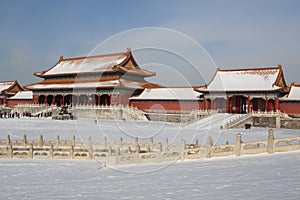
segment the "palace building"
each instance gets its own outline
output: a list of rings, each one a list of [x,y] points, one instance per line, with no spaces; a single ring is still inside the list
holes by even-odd
[[[287,95],[280,99],[280,109],[283,113],[284,112],[291,114],[295,114],[299,116],[300,116],[300,84],[298,84],[292,83],[290,87],[289,93]]]
[[[275,67],[242,69],[225,70],[217,69],[215,74],[210,83],[196,90],[204,94],[203,104],[204,102],[203,108],[208,109],[219,110],[220,112],[235,113],[245,113],[253,111],[275,111],[280,109],[280,103],[279,99],[286,95],[288,92],[289,88],[286,84],[281,64]]]
[[[203,109],[203,102],[202,93],[196,91],[191,87],[178,87],[176,88],[153,88],[145,89],[140,95],[130,98],[130,105],[138,108],[138,109],[147,111],[150,110],[184,110],[186,111]]]
[[[20,104],[32,104],[33,94],[33,92],[31,91],[21,91],[17,92],[14,96],[10,97],[7,101],[7,105],[11,107],[16,106]]]
[[[0,82],[0,105],[7,105],[8,103],[9,98],[13,96],[20,91],[24,91],[24,88],[15,80],[13,81],[6,81]]]
[[[91,56],[72,58],[64,58],[61,56],[58,62],[51,68],[45,71],[34,73],[34,75],[45,80],[26,86],[27,89],[33,91],[33,102],[41,104],[55,104],[59,106],[65,104],[91,104],[100,105],[123,104],[129,104],[129,98],[134,95],[140,94],[145,88],[150,88],[159,87],[158,85],[145,81],[145,77],[150,77],[156,74],[140,68],[136,62],[129,48],[127,51],[122,53],[111,54],[95,56]]]
[[[248,113],[254,111],[281,111],[296,116],[300,116],[300,85],[293,83],[289,86],[286,84],[282,67],[281,65],[270,67],[260,67],[244,69],[217,69],[211,81],[207,84],[203,86],[180,87],[163,87],[145,80],[148,77],[156,76],[156,73],[141,69],[135,60],[130,49],[121,53],[102,55],[68,58],[61,57],[55,65],[47,70],[34,73],[34,75],[43,79],[42,81],[26,86],[27,91],[15,81],[0,82],[0,105],[3,104],[11,106],[30,103],[54,105],[91,105],[130,105],[144,111],[158,110],[175,111],[208,110],[215,110],[226,113]]]

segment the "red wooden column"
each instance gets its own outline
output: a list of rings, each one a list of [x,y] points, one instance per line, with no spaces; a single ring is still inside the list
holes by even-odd
[[[85,106],[87,103],[87,97],[85,95],[83,103]]]
[[[87,95],[87,104],[90,104],[90,95]]]
[[[217,110],[217,102],[215,98],[214,103],[214,109]]]
[[[121,94],[118,94],[118,104],[121,104]]]
[[[108,104],[112,104],[113,95],[111,93],[110,95],[110,103]]]
[[[266,98],[265,102],[266,100],[266,106],[265,104],[266,109],[265,109],[267,113],[269,110],[269,105],[268,98]]]
[[[39,95],[33,95],[32,103],[35,103],[33,104],[38,103]],[[3,102],[2,101],[2,103],[3,103]]]
[[[99,93],[98,98],[98,105],[100,105],[100,97],[101,95]]]
[[[48,103],[47,102],[47,97],[48,96],[44,95],[44,104]]]
[[[97,94],[94,94],[93,97],[92,102],[93,100],[93,105],[96,105],[97,101],[96,102]]]
[[[53,95],[52,102],[53,105],[55,105],[55,95]]]
[[[60,104],[63,105],[64,105],[64,95],[62,95],[62,98],[60,100]]]
[[[251,98],[252,97],[248,96],[247,103],[248,111],[246,112],[250,113],[251,111]]]
[[[203,98],[203,110],[206,110],[206,98]]]
[[[8,102],[7,98],[4,98],[3,100],[3,104],[6,104],[7,106],[7,100]]]
[[[231,97],[229,101],[229,110],[231,114],[233,112],[232,107],[233,107],[232,104],[233,101]]]
[[[76,104],[79,105],[80,96],[78,95],[76,95]]]
[[[226,113],[229,113],[229,110],[230,98],[228,95],[226,98]]]
[[[104,100],[104,105],[108,105],[108,102],[109,98],[108,100],[107,95],[106,93]]]
[[[280,107],[279,98],[275,98],[275,111],[280,110]]]

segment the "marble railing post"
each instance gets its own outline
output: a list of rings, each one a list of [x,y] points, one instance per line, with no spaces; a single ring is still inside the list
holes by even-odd
[[[212,153],[213,141],[210,135],[207,140],[206,153],[206,158],[211,158]]]
[[[154,146],[153,145],[153,137],[150,137],[149,146],[149,147],[152,151]]]
[[[135,149],[137,149],[139,145],[138,142],[138,137],[135,137],[135,142],[134,143]]]
[[[33,157],[33,144],[30,144],[29,153],[28,158],[32,159]]]
[[[7,135],[6,144],[7,146],[11,145],[11,142],[10,135]]]
[[[242,143],[241,139],[241,135],[239,132],[236,137],[235,150],[235,154],[236,156],[240,156],[241,154],[241,143]]]
[[[59,136],[58,134],[55,140],[55,146],[58,147],[59,147],[60,139],[59,140]]]
[[[199,148],[199,141],[200,140],[196,139],[195,144],[195,148]]]
[[[75,135],[72,135],[71,144],[71,145],[75,147],[76,140],[75,139]]]
[[[9,158],[13,158],[13,151],[12,144],[9,144],[8,147],[8,156]]]
[[[26,134],[25,134],[23,139],[22,142],[24,147],[28,146],[27,145],[27,141],[28,143],[27,138]]]
[[[118,144],[120,150],[121,149],[123,148],[123,138],[121,136],[119,140],[119,146]]]
[[[274,133],[273,129],[270,129],[268,133],[267,149],[268,154],[269,153],[273,153],[274,151],[274,147],[273,149],[274,143]]]
[[[103,142],[104,149],[107,149],[108,145],[107,137],[105,135]]]
[[[93,145],[92,140],[90,135],[87,142],[87,148],[89,152],[89,157],[91,161],[93,158]]]
[[[70,158],[73,159],[74,159],[74,146],[72,145],[70,149]]]
[[[38,141],[38,145],[39,147],[43,147],[43,143],[44,143],[43,139],[43,135],[40,135],[40,137]]]
[[[50,159],[53,159],[53,153],[54,149],[53,148],[53,144],[51,144],[50,148],[50,152],[49,153]]]
[[[165,138],[164,147],[164,151],[168,151],[168,144],[169,146],[168,142],[168,138]]]
[[[138,165],[139,161],[139,158],[140,146],[138,145],[136,146],[135,157],[135,161]]]

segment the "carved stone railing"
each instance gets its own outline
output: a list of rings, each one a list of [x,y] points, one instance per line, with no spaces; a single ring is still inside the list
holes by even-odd
[[[242,142],[241,134],[237,134],[235,143],[231,144],[227,143],[223,145],[214,145],[211,137],[208,137],[207,142],[199,144],[197,139],[195,143],[187,144],[183,139],[177,144],[169,144],[168,139],[163,142],[154,142],[152,137],[147,141],[140,141],[136,137],[133,142],[124,142],[122,138],[114,142],[109,142],[106,137],[100,142],[95,142],[90,138],[86,141],[77,141],[74,136],[69,140],[61,140],[58,135],[55,140],[44,140],[42,135],[36,140],[27,140],[26,134],[22,140],[12,140],[8,134],[7,139],[0,139],[0,158],[23,158],[32,159],[36,158],[43,159],[96,159],[106,164],[113,165],[136,163],[158,162],[171,161],[190,159],[196,159],[217,157],[234,156],[253,154],[293,151],[300,149],[300,137],[274,139],[274,131],[270,128],[267,140],[262,141]]]
[[[15,106],[14,106],[12,110],[11,109],[11,113],[21,113],[19,114],[26,113],[30,113],[31,116],[37,116],[39,113],[39,115],[49,113],[54,113],[58,112],[58,107],[56,105],[40,104],[20,104]]]
[[[252,117],[252,114],[251,113],[244,115],[240,115],[238,116],[234,119],[227,122],[226,122],[224,127],[225,129],[229,129],[249,119]]]
[[[147,121],[147,119],[144,114],[144,112],[134,107],[133,107],[126,105],[127,106],[119,105],[83,105],[77,104],[73,106],[71,110],[73,114],[76,117],[88,118],[101,119],[108,119],[129,120],[138,120]]]

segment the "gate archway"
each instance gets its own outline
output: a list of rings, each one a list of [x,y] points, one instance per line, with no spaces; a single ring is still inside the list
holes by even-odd
[[[265,99],[261,98],[253,98],[252,101],[252,107],[253,111],[259,111],[257,110],[264,111],[266,110],[266,103]]]
[[[44,95],[40,95],[38,98],[38,103],[40,104],[44,104],[45,102],[45,100],[46,96]]]
[[[63,96],[61,95],[56,95],[55,98],[55,103],[57,106],[61,106],[63,102],[62,103]]]
[[[65,96],[64,97],[64,105],[68,105],[72,104],[72,96],[73,95],[69,94]]]
[[[104,94],[100,96],[100,105],[110,105],[111,101],[110,103],[110,96],[108,94]]]
[[[48,95],[47,98],[47,104],[50,105],[54,102],[53,101],[54,96],[52,95]]]

